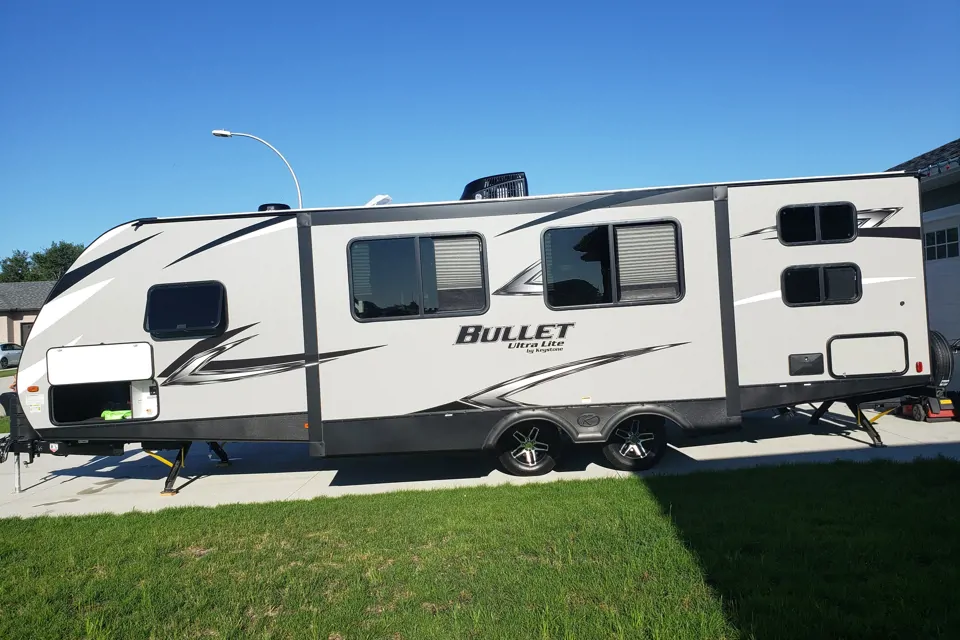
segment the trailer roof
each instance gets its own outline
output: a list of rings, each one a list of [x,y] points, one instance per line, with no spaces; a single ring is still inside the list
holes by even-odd
[[[882,178],[902,176],[917,176],[916,171],[897,171],[892,170],[884,172],[794,178],[790,179],[771,179],[657,186],[637,188],[611,189],[595,191],[545,194],[496,199],[501,202],[534,200],[585,196],[599,196],[616,193],[640,193],[645,191],[672,190],[721,186],[755,186],[811,182]],[[272,217],[284,215],[292,216],[300,212],[342,211],[375,209],[382,210],[423,206],[450,205],[467,205],[471,203],[492,201],[488,200],[460,200],[395,203],[373,207],[358,205],[331,207],[306,207],[302,209],[291,209],[250,212],[217,213],[209,214],[192,214],[143,219],[153,221],[173,221],[187,219],[250,217]]]

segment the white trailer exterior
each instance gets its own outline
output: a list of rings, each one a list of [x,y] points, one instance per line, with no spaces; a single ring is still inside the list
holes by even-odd
[[[625,468],[649,467],[649,421],[630,429],[641,418],[662,417],[688,429],[737,426],[744,411],[826,400],[882,397],[931,384],[931,364],[918,184],[914,175],[889,173],[376,207],[280,211],[130,221],[109,230],[88,247],[54,289],[37,318],[20,364],[17,394],[32,437],[48,442],[309,441],[314,456],[495,448],[516,473],[549,470],[562,442],[607,442],[611,461]],[[130,419],[107,420],[101,410],[131,410]]]

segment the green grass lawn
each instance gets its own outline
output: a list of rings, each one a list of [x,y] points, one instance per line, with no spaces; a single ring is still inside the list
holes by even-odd
[[[0,378],[11,376],[15,375],[18,369],[16,368],[8,368],[6,369],[0,369]]]
[[[10,427],[10,418],[6,416],[0,418],[0,434],[9,433]]]
[[[613,638],[960,638],[960,510],[956,506],[960,464],[939,460],[903,465],[882,463],[784,467],[645,479],[607,480],[395,494],[214,508],[179,508],[155,514],[0,520],[0,638],[315,638],[328,639]]]

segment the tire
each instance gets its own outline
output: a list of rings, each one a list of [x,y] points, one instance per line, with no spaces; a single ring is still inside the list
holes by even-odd
[[[8,368],[9,364],[9,363],[6,357],[2,357],[4,358],[0,358],[0,369],[4,369]]]
[[[497,441],[498,460],[507,473],[518,476],[534,476],[548,474],[556,465],[564,443],[557,428],[548,422],[536,421],[520,422],[508,428]]]
[[[922,400],[918,400],[918,402],[913,405],[912,410],[912,416],[915,421],[919,422],[923,422],[926,418],[926,412],[922,404]]]
[[[629,417],[617,424],[603,448],[604,457],[617,469],[627,471],[643,471],[651,469],[659,463],[668,449],[664,419],[660,416],[641,415]]]
[[[932,361],[931,366],[931,372],[933,387],[945,388],[949,383],[954,371],[954,359],[953,352],[949,343],[943,335],[937,331],[931,331],[930,335],[931,357]]]

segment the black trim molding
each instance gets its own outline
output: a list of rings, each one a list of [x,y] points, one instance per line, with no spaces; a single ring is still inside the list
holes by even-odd
[[[307,421],[305,412],[254,416],[222,417],[173,421],[159,421],[141,422],[119,421],[80,426],[71,426],[37,429],[36,433],[44,440],[52,442],[80,440],[125,442],[162,441],[180,442],[185,441],[269,441],[292,442],[306,441],[309,435],[304,427]]]
[[[864,402],[874,399],[881,399],[921,392],[931,384],[931,375],[913,375],[866,378],[857,378],[776,384],[744,386],[740,391],[743,412],[834,400],[842,400],[851,398]]]

